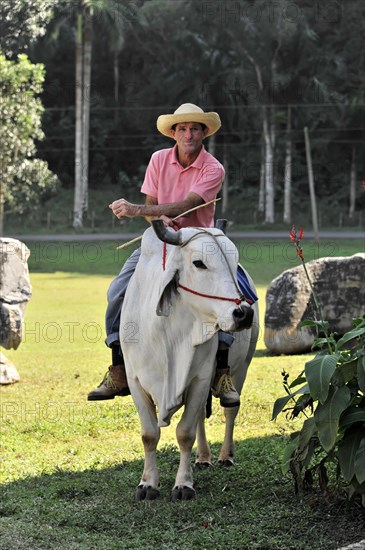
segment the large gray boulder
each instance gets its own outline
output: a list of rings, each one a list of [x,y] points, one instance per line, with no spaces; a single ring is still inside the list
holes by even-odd
[[[32,294],[32,290],[29,278],[29,274],[27,262],[30,252],[24,243],[14,239],[8,238],[0,238],[0,345],[7,349],[17,349],[22,339],[24,317],[26,306]],[[19,377],[13,364],[1,353],[0,364],[0,384],[5,384],[17,381]]]
[[[5,385],[14,383],[19,381],[20,377],[18,372],[14,365],[4,354],[0,352],[0,385]]]
[[[310,286],[307,280],[303,266],[299,266],[286,270],[269,285],[266,295],[266,305],[264,341],[267,348],[277,354],[295,354],[310,351],[316,333],[313,327],[298,328],[302,321],[308,319],[319,319],[315,307]],[[365,253],[360,253],[350,257],[328,257],[308,262],[306,266],[319,303],[322,310],[323,319],[329,322],[331,332],[336,332],[341,335],[353,328],[352,319],[365,314]]]

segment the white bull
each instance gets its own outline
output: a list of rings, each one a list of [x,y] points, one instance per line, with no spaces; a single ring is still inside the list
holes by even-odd
[[[158,220],[143,235],[140,259],[127,290],[122,310],[120,337],[130,390],[140,417],[145,455],[144,470],[135,495],[137,500],[152,500],[159,496],[159,476],[156,458],[156,450],[160,435],[160,428],[169,424],[173,414],[184,404],[184,411],[175,431],[180,451],[180,462],[172,493],[172,500],[193,498],[195,494],[191,464],[191,451],[197,435],[196,465],[211,465],[211,455],[204,428],[205,408],[215,371],[215,360],[218,344],[218,330],[235,332],[244,329],[237,337],[229,352],[229,362],[234,385],[240,394],[255,349],[258,335],[258,309],[256,303],[251,308],[240,294],[236,278],[238,255],[236,247],[219,229],[185,228],[176,233]],[[234,453],[233,434],[234,421],[239,407],[225,408],[226,433],[219,457],[220,464],[233,464]]]

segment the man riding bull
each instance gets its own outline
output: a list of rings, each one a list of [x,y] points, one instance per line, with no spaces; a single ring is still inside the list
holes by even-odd
[[[174,113],[158,116],[157,128],[163,135],[175,140],[175,147],[157,151],[152,156],[147,169],[141,191],[146,195],[145,204],[133,204],[122,198],[113,202],[110,207],[117,218],[130,217],[143,217],[150,221],[159,217],[167,225],[176,229],[186,227],[214,227],[214,204],[197,210],[186,216],[173,221],[181,213],[215,199],[222,186],[225,172],[223,166],[204,148],[203,140],[217,132],[221,125],[220,116],[214,112],[205,112],[198,106],[188,103],[180,106]],[[112,282],[108,291],[108,304],[106,314],[106,344],[112,349],[112,363],[100,385],[88,394],[88,400],[104,400],[130,394],[129,390],[119,336],[120,314],[127,286],[133,274],[140,255],[138,248],[125,263],[120,273]],[[231,407],[239,404],[240,396],[234,387],[229,373],[228,356],[229,347],[233,341],[233,335],[219,331],[219,342],[216,359],[217,363],[216,373],[212,388],[213,395],[220,398],[221,406]],[[153,284],[152,280],[145,284]]]

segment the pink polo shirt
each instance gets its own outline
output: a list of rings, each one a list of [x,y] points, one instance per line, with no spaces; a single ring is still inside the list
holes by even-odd
[[[186,168],[182,167],[177,159],[176,151],[177,145],[172,148],[160,150],[153,153],[147,168],[141,192],[157,199],[158,204],[164,204],[183,201],[190,192],[194,192],[206,202],[213,200],[221,189],[225,173],[223,167],[203,146],[198,156],[192,165]],[[176,223],[180,227],[213,227],[214,221],[215,204],[213,204],[192,213],[189,217],[177,219]]]

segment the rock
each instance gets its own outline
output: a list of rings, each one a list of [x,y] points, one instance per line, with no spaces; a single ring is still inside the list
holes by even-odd
[[[298,325],[305,319],[319,319],[303,266],[301,265],[285,271],[272,282],[267,289],[264,340],[266,347],[276,354],[294,354],[310,351],[316,333],[314,327],[304,327],[299,330]],[[353,327],[352,319],[361,316],[365,313],[365,253],[360,253],[350,257],[328,257],[308,262],[306,266],[320,306],[322,310],[323,319],[329,322],[330,332],[336,332],[342,335]]]
[[[356,543],[351,544],[345,547],[338,548],[337,550],[365,550],[365,539],[362,540]]]
[[[14,383],[19,381],[20,377],[14,365],[10,360],[6,358],[4,354],[0,352],[0,385],[5,385]]]
[[[0,238],[0,345],[8,349],[12,348],[17,349],[21,341],[22,337],[23,322],[26,305],[30,298],[32,293],[27,262],[30,252],[24,243],[14,239],[8,238]]]

